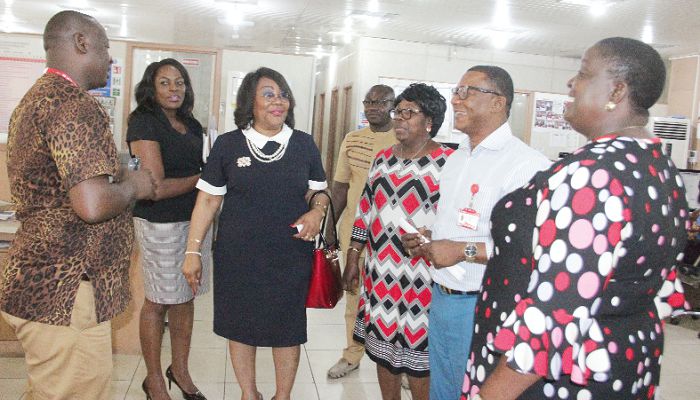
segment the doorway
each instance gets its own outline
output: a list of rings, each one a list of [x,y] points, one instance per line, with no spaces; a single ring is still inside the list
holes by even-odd
[[[195,99],[193,114],[203,127],[204,133],[210,138],[218,132],[219,121],[220,77],[220,62],[221,56],[219,51],[214,49],[195,49],[166,46],[153,47],[148,45],[131,44],[127,50],[127,60],[126,65],[130,65],[131,73],[126,75],[125,88],[125,94],[129,100],[129,107],[124,109],[124,121],[128,121],[128,114],[135,109],[137,105],[134,95],[136,86],[141,79],[146,68],[150,64],[166,58],[173,58],[182,63],[189,74]],[[122,137],[126,137],[126,124],[124,125]]]

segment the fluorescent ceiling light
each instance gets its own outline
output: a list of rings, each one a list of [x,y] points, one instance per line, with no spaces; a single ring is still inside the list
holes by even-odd
[[[577,5],[584,6],[589,6],[589,7],[598,3],[611,3],[610,1],[600,0],[559,0],[561,3]]]
[[[649,44],[653,43],[653,27],[648,24],[643,27],[643,29],[641,39],[645,43]]]
[[[594,16],[601,16],[606,12],[608,7],[616,3],[620,2],[625,0],[559,0],[560,3],[576,5],[589,7],[589,12]]]
[[[497,26],[510,26],[510,15],[508,5],[505,0],[497,0],[495,6],[495,10],[493,18],[492,23]]]
[[[606,11],[609,4],[606,3],[602,1],[598,1],[600,2],[594,2],[594,3],[590,5],[589,11],[592,15],[596,17],[604,15]]]
[[[525,30],[512,27],[499,27],[493,26],[476,30],[475,33],[491,40],[492,44],[495,48],[501,49],[507,46],[508,42],[512,39],[525,32]]]
[[[237,4],[256,5],[257,5],[258,1],[259,0],[215,0],[215,2],[222,3]]]
[[[387,13],[379,12],[366,11],[362,10],[354,10],[345,18],[345,25],[352,24],[354,18],[355,19],[363,21],[372,27],[374,27],[383,21],[387,21],[392,18],[397,16],[398,14]]]
[[[498,49],[502,49],[506,47],[510,38],[510,35],[506,32],[504,32],[494,31],[491,36],[492,43],[494,47]]]

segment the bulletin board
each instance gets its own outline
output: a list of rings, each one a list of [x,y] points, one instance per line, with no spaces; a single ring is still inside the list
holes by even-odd
[[[9,120],[12,112],[26,92],[43,72],[45,65],[45,57],[41,38],[28,35],[1,35],[0,40],[0,143],[6,142]]]
[[[567,105],[572,101],[569,96],[558,94],[539,92],[535,92],[533,100],[534,102],[530,140],[530,146],[541,152],[551,160],[557,160],[560,153],[569,153],[582,146],[586,141],[585,137],[573,130],[569,124],[564,120],[564,112]]]
[[[450,90],[454,87],[454,83],[449,83],[429,81],[419,81],[399,78],[379,77],[379,83],[393,87],[396,97],[412,83],[421,82],[435,87],[442,95],[446,99],[447,109],[445,115],[445,119],[440,129],[434,139],[438,142],[449,143],[460,143],[465,137],[464,133],[458,131],[454,131],[453,110],[450,100],[452,95]],[[369,125],[364,114],[364,108],[361,103],[362,97],[358,106],[359,114],[359,124],[358,129]]]
[[[6,143],[9,122],[12,112],[25,94],[42,74],[45,68],[45,54],[41,36],[35,35],[0,35],[0,143]],[[116,103],[115,97],[119,97],[121,93],[123,68],[119,59],[113,58],[114,62],[109,73],[109,79],[105,88],[96,89],[91,92],[105,108],[110,117],[110,123],[114,128],[114,110]]]

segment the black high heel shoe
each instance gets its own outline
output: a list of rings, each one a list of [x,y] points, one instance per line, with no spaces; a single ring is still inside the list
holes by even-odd
[[[142,384],[142,388],[146,395],[146,400],[151,400],[151,397],[147,388],[146,384],[146,380],[144,380]]]
[[[184,400],[207,400],[205,396],[198,390],[193,393],[187,393],[180,385],[175,378],[171,368],[173,366],[169,366],[166,370],[165,374],[168,380],[168,388],[170,389],[173,382],[175,383],[177,387],[181,390]]]

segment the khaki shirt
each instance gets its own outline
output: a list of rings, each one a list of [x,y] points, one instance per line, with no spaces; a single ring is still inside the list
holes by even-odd
[[[345,137],[340,148],[334,181],[349,184],[346,207],[340,219],[338,230],[339,230],[340,249],[346,250],[349,245],[352,228],[355,218],[357,206],[367,180],[369,169],[378,152],[397,143],[394,130],[392,129],[386,132],[374,132],[367,127],[362,129],[348,133]]]
[[[125,309],[130,298],[128,273],[133,235],[130,212],[125,212],[105,222],[88,225],[73,211],[68,194],[71,188],[84,180],[102,175],[115,176],[119,170],[119,161],[106,112],[88,92],[53,74],[44,74],[25,95],[11,116],[8,140],[8,172],[12,197],[21,226],[10,249],[0,282],[0,308],[11,315],[31,321],[55,325],[69,325],[78,288],[83,274],[89,277],[95,290],[96,314],[98,322],[109,320]]]

